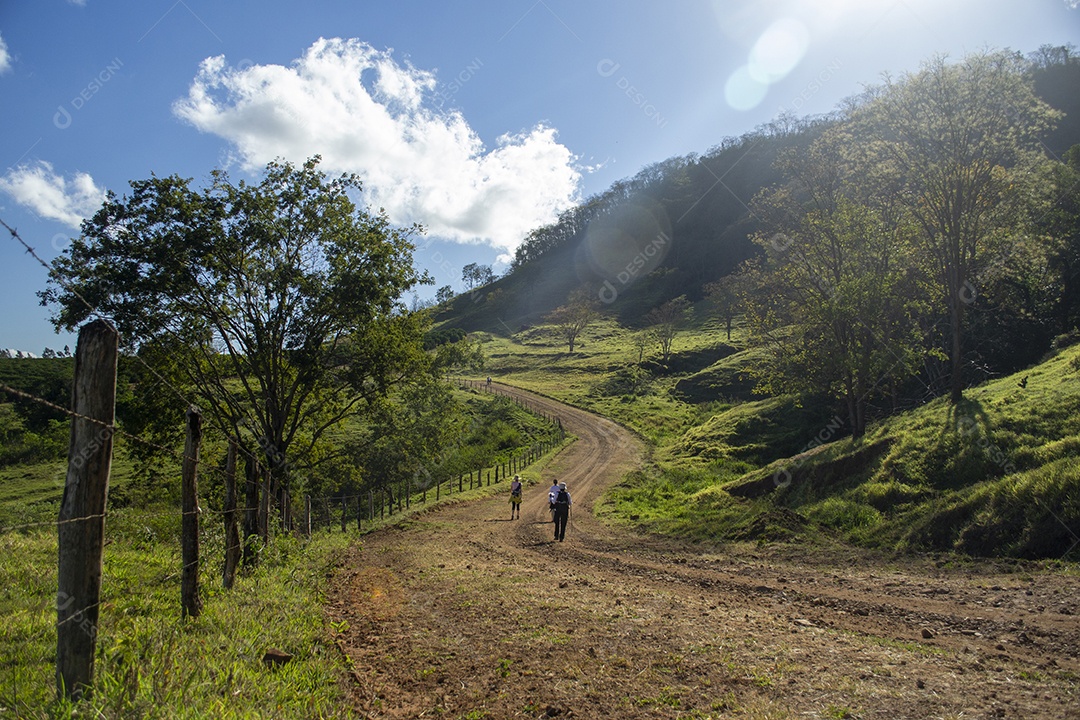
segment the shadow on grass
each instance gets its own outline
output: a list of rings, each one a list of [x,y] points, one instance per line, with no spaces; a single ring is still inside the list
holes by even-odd
[[[987,434],[991,431],[990,419],[981,402],[964,397],[959,403],[949,408],[948,420],[943,431],[943,435],[951,430],[966,436],[970,436],[978,433]]]

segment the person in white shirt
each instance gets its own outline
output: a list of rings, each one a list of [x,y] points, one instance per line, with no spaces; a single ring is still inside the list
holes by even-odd
[[[553,513],[555,500],[560,488],[558,482],[553,480],[553,484],[549,489],[548,495],[549,503],[549,511]]]

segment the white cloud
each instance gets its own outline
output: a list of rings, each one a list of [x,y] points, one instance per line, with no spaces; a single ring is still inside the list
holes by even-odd
[[[6,44],[2,36],[0,36],[0,75],[11,69],[11,57]]]
[[[389,51],[378,51],[361,40],[319,39],[289,67],[273,65],[228,66],[222,55],[204,60],[187,96],[174,103],[174,113],[202,131],[218,135],[234,144],[245,166],[252,170],[279,156],[297,162],[318,153],[326,171],[356,173],[364,180],[365,203],[385,209],[395,223],[423,222],[432,235],[463,242],[487,242],[509,254],[531,229],[549,222],[578,198],[580,177],[573,154],[556,139],[555,129],[542,125],[498,138],[494,148],[487,148],[459,112],[438,112],[435,108],[436,74],[394,61]]]
[[[0,179],[0,191],[4,192],[42,217],[60,222],[78,230],[82,220],[92,215],[101,205],[105,198],[105,191],[97,186],[89,174],[76,172],[69,180],[55,173],[51,163],[41,161],[33,165],[23,165],[11,170]]]

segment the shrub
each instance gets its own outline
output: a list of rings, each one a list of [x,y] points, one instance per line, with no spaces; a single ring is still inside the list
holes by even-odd
[[[806,515],[812,521],[822,526],[845,533],[858,529],[878,525],[882,519],[881,514],[871,506],[840,497],[830,497],[805,509]]]

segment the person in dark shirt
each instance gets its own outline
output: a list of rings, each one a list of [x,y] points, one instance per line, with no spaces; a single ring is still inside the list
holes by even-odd
[[[510,488],[511,519],[520,519],[520,507],[522,500],[523,489],[521,480],[519,475],[515,475],[511,483]]]
[[[566,528],[569,517],[572,501],[565,482],[560,482],[558,486],[559,489],[554,499],[554,522],[555,528],[554,539],[560,542],[564,541]]]

